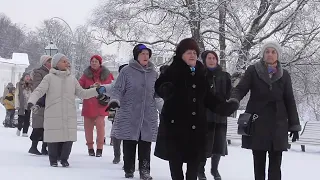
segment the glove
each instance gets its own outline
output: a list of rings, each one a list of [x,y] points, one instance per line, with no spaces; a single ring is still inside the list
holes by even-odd
[[[294,131],[290,132],[289,138],[290,137],[291,138],[292,136],[292,142],[297,142],[295,141],[299,140],[299,132],[297,131]]]
[[[172,83],[168,82],[165,82],[167,83],[163,83],[160,87],[161,91],[162,96],[163,94],[163,99],[167,100],[168,99],[169,99],[173,96],[174,92],[174,85]]]
[[[35,114],[37,114],[37,113],[40,108],[40,106],[38,105],[33,106],[31,107],[31,111]]]
[[[102,106],[107,106],[110,100],[110,97],[107,96],[103,94],[99,94],[96,98],[98,99],[99,104],[104,105]]]
[[[97,87],[96,90],[100,96],[101,93],[102,94],[106,93],[106,88],[103,86],[99,86],[101,87]]]
[[[90,88],[96,87],[94,88],[99,88],[100,86],[101,85],[97,82],[90,86]]]
[[[236,111],[239,107],[239,102],[237,100],[233,99],[230,99],[226,101],[226,105],[227,107],[226,112],[227,116],[229,116]]]
[[[28,103],[27,106],[27,110],[31,110],[31,109],[34,105],[32,103]]]
[[[120,108],[120,104],[119,106],[118,102],[114,101],[110,101],[112,102],[109,102],[108,106],[105,111],[107,112],[108,111],[112,109],[113,110],[118,109],[116,108]]]

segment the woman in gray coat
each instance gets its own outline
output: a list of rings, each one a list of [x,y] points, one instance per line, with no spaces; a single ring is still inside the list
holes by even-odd
[[[133,50],[134,60],[130,61],[128,66],[124,67],[121,71],[113,87],[108,108],[114,108],[121,107],[117,111],[114,122],[114,128],[113,126],[112,136],[123,141],[124,164],[125,178],[131,178],[134,176],[136,147],[138,144],[138,152],[140,179],[145,180],[149,180],[153,178],[150,175],[150,162],[151,142],[155,142],[156,140],[158,124],[158,113],[156,107],[154,84],[158,76],[153,64],[149,61],[152,51],[143,44],[137,44]]]

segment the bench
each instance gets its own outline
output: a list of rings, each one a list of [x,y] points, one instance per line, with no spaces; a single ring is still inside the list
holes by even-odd
[[[299,140],[294,143],[297,144],[301,145],[301,149],[304,153],[306,145],[320,145],[320,122],[318,121],[307,121],[304,126],[302,132],[301,132]]]
[[[227,119],[227,141],[229,145],[231,144],[231,140],[241,140],[242,136],[237,133],[238,128],[238,124],[237,123],[238,119],[237,118],[229,117]]]

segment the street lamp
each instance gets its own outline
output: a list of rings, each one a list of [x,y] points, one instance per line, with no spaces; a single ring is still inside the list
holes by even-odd
[[[56,45],[52,42],[50,42],[50,43],[45,49],[46,54],[51,56],[57,54],[58,53],[58,49]]]

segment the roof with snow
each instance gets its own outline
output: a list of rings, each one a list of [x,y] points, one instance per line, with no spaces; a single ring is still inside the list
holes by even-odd
[[[29,66],[29,63],[28,54],[24,53],[13,53],[12,58],[13,59],[9,59],[1,58],[0,56],[0,62],[5,63],[18,65],[22,65]]]

